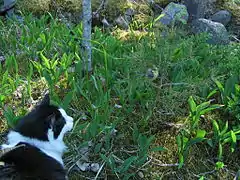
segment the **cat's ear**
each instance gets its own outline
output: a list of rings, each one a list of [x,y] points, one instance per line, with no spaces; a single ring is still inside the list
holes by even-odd
[[[40,104],[39,103],[40,106],[45,105],[50,105],[50,97],[48,92],[46,95],[45,93],[45,95]]]

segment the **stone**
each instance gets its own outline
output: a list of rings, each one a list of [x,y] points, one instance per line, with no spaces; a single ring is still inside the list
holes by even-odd
[[[179,22],[184,24],[187,23],[189,15],[187,11],[187,9],[185,5],[174,3],[169,3],[166,7],[162,12],[161,15],[163,15],[163,17],[161,17],[159,21],[164,25],[174,25]]]
[[[144,175],[142,171],[140,171],[137,173],[140,179],[143,179],[144,177]]]
[[[16,2],[15,0],[3,0],[3,6],[1,2],[0,4],[0,16],[12,17],[14,13],[14,9]]]
[[[90,165],[90,169],[92,172],[96,172],[95,173],[99,171],[100,167],[101,166],[97,163],[93,163]]]
[[[87,171],[91,170],[91,164],[90,163],[80,162],[82,161],[77,161],[76,165],[77,165],[80,170],[84,172]]]
[[[127,10],[126,8],[125,15],[124,16],[128,23],[129,22],[130,23],[131,22],[133,17],[135,13],[135,10],[132,8],[128,8]]]
[[[231,19],[231,13],[229,11],[225,10],[221,10],[221,11],[216,12],[218,13],[213,14],[211,18],[210,18],[212,21],[221,23],[226,26],[230,21]]]
[[[3,64],[4,63],[6,59],[5,56],[0,55],[0,64]]]
[[[4,0],[4,6],[6,6],[10,4],[14,4],[17,2],[14,0]],[[8,10],[7,12],[7,16],[11,17],[12,15],[13,17],[14,11],[13,7],[12,9]]]
[[[127,21],[120,15],[115,21],[118,26],[126,30],[129,28],[129,25]]]
[[[110,23],[105,19],[107,18],[103,18],[101,22],[102,22],[103,26],[103,27],[107,28],[111,26]]]
[[[186,5],[189,15],[190,15],[189,20],[192,21],[196,19],[203,18],[207,18],[215,12],[216,7],[216,1],[218,0],[183,0],[183,4]]]
[[[213,45],[220,44],[227,44],[230,42],[229,37],[229,35],[224,25],[220,23],[211,21],[211,20],[206,19],[202,18],[195,20],[192,23],[192,29],[193,33],[197,34],[201,33],[205,33],[205,32],[209,34],[209,38],[207,42],[210,44],[215,44]]]

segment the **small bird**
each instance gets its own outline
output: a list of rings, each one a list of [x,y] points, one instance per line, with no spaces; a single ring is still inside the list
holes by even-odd
[[[147,77],[153,81],[157,79],[159,76],[159,72],[158,68],[154,65],[153,67],[148,69],[146,75]]]

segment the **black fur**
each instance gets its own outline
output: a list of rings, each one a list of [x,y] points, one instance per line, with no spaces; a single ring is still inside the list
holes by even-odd
[[[52,158],[48,156],[37,148],[29,144],[25,143],[20,143],[17,145],[24,144],[25,146],[17,148],[7,153],[0,158],[0,162],[1,160],[7,164],[12,164],[14,165],[12,169],[16,170],[11,172],[11,176],[15,175],[14,179],[25,180],[58,180],[66,180],[66,174],[64,169],[62,165],[58,162]],[[5,179],[6,177],[5,175],[3,178],[0,174],[0,179]]]
[[[42,101],[40,105],[39,105],[33,110],[28,114],[21,119],[20,118],[19,122],[14,129],[14,131],[18,132],[23,135],[27,137],[34,138],[45,141],[48,141],[47,133],[49,128],[53,129],[55,139],[57,138],[66,122],[65,121],[58,109],[60,109],[56,106],[52,105],[50,105],[50,99],[48,94],[47,94]]]

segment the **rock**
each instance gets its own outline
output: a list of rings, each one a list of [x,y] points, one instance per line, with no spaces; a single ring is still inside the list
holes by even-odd
[[[143,179],[144,177],[144,175],[142,171],[140,171],[137,173],[140,179]]]
[[[227,10],[232,13],[231,14],[232,16],[231,21],[228,26],[230,26],[229,30],[230,28],[232,32],[232,33],[236,35],[239,39],[240,37],[240,7],[238,3],[237,5],[237,1],[221,0],[219,4],[219,9],[223,9]]]
[[[133,17],[135,13],[135,10],[132,8],[128,8],[126,11],[124,16],[126,20],[130,23],[131,22]]]
[[[110,135],[112,136],[116,136],[118,131],[114,128],[113,130],[112,128]],[[118,106],[120,106],[119,104]]]
[[[200,19],[194,20],[192,24],[192,27],[193,33],[197,34],[199,33],[203,33],[205,32],[209,34],[210,36],[208,40],[208,43],[211,44],[227,44],[230,42],[228,33],[224,25],[220,23],[205,19],[201,18]]]
[[[210,18],[212,21],[221,23],[226,26],[230,21],[231,19],[231,13],[229,11],[225,10],[220,10],[222,11],[219,11],[216,13]]]
[[[187,8],[188,12],[190,16],[189,19],[190,21],[201,18],[207,18],[215,12],[215,5],[217,0],[183,0],[183,4],[185,4]]]
[[[87,171],[91,170],[91,164],[90,163],[86,163],[81,161],[77,161],[77,163],[76,164],[81,171]]]
[[[95,173],[99,171],[100,167],[101,166],[97,163],[93,163],[90,165],[90,169],[92,172],[96,172]]]
[[[123,107],[121,105],[117,104],[115,104],[114,107],[118,109],[121,109]]]
[[[6,59],[5,56],[0,55],[0,64],[3,64],[4,63]]]
[[[103,18],[101,22],[102,22],[103,26],[103,27],[107,28],[111,26],[107,20],[105,19],[107,18]]]
[[[3,3],[3,7],[0,7],[0,15],[5,15],[3,16],[7,15],[8,17],[12,17],[14,13],[14,7],[16,3],[16,1],[14,0],[3,0],[4,4]]]
[[[127,21],[120,15],[115,21],[118,26],[122,28],[127,30],[129,27],[129,25]]]
[[[160,18],[160,22],[165,25],[173,25],[180,22],[182,23],[186,23],[188,20],[189,15],[187,11],[187,9],[185,5],[173,3],[169,3],[166,7],[162,12],[161,15],[165,15],[164,16]]]

